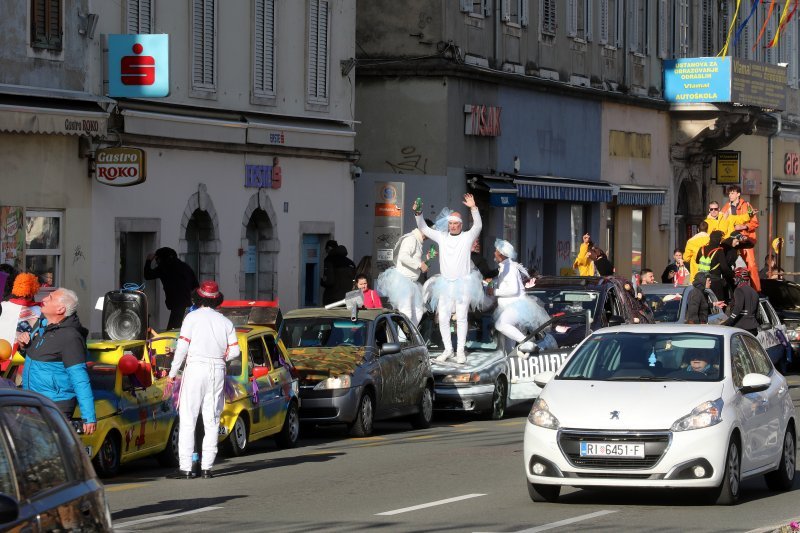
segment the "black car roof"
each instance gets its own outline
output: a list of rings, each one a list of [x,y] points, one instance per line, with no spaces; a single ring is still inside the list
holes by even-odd
[[[304,308],[302,309],[297,309],[287,312],[284,316],[284,320],[303,318],[331,318],[350,319],[351,315],[351,310],[344,308],[325,309],[323,308]],[[389,309],[359,309],[357,318],[367,320],[374,320],[380,315],[394,312]]]
[[[535,283],[533,287],[528,288],[532,289],[554,287],[569,287],[600,290],[598,289],[619,283],[623,280],[609,276],[605,277],[589,276],[542,276],[535,279]]]

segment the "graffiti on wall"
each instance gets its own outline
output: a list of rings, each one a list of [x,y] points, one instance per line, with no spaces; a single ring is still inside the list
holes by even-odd
[[[414,173],[427,174],[427,167],[428,159],[416,151],[416,146],[406,146],[401,148],[399,157],[394,162],[387,160],[386,163],[391,168],[393,172],[401,174],[406,173]]]

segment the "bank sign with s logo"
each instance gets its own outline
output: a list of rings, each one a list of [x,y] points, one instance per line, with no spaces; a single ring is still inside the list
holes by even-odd
[[[165,34],[139,34],[135,35],[108,35],[108,53],[109,97],[127,97],[150,98],[165,97],[169,95],[169,36]]]

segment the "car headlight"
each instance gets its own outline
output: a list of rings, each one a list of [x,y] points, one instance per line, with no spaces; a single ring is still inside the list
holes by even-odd
[[[342,375],[340,376],[330,377],[322,381],[315,386],[313,390],[325,390],[336,389],[351,388],[351,375]]]
[[[480,375],[477,373],[466,373],[464,374],[453,374],[444,376],[441,381],[443,383],[457,384],[462,383],[480,383]]]
[[[558,419],[551,413],[548,404],[542,399],[537,397],[528,416],[528,421],[534,425],[549,429],[558,429],[560,426]]]
[[[692,430],[706,428],[718,424],[722,419],[722,413],[724,402],[719,398],[713,401],[708,401],[701,404],[694,408],[691,413],[677,420],[670,429],[675,432]]]

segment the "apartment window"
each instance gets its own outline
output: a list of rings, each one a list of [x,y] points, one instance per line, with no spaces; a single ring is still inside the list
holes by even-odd
[[[275,0],[256,0],[255,4],[254,67],[253,65],[254,79],[253,95],[264,96],[271,97],[275,95]]]
[[[796,19],[791,19],[782,32],[779,43],[781,48],[780,51],[780,63],[788,63],[787,68],[788,85],[797,89],[798,83],[798,49],[798,23]]]
[[[154,26],[153,21],[153,15],[154,9],[153,4],[155,0],[127,0],[126,13],[126,29],[128,34],[152,34]]]
[[[62,213],[54,211],[37,211],[27,210],[25,220],[25,239],[26,243],[25,260],[25,270],[32,273],[36,274],[42,286],[60,287],[60,269],[61,265],[63,236]]]
[[[778,62],[778,48],[774,47],[770,48],[767,47],[771,42],[777,30],[779,18],[781,14],[780,9],[774,9],[773,12],[768,21],[764,36],[761,44],[764,50],[764,60],[766,63],[775,64]]]
[[[489,9],[488,0],[460,0],[460,8],[461,12],[468,13],[479,16],[484,17],[489,15]]]
[[[63,31],[62,8],[62,0],[30,0],[31,14],[31,27],[30,38],[32,47],[58,51],[62,50],[62,35]]]
[[[622,0],[599,0],[599,6],[600,44],[617,47],[621,46],[620,32],[619,29],[623,27],[622,12]],[[591,23],[591,14],[590,16],[590,25]]]
[[[539,8],[540,6],[540,33],[553,36],[556,34],[557,26],[557,21],[556,0],[540,0]]]
[[[672,14],[670,8],[670,0],[658,0],[658,6],[657,4],[658,14],[658,56],[662,59],[667,59],[670,55],[670,39],[672,18]]]
[[[328,73],[329,52],[328,48],[329,42],[329,0],[309,0],[308,45],[308,68],[307,95],[310,103],[327,104],[329,92]]]
[[[689,25],[689,0],[674,0],[674,10],[672,15],[673,25],[672,53],[673,57],[682,58],[689,57],[689,46],[690,42]]]
[[[192,89],[206,92],[212,92],[216,90],[217,73],[216,64],[216,0],[192,0]]]
[[[647,0],[633,0],[630,4],[630,36],[629,51],[647,55],[649,48],[649,29],[648,25],[649,21],[648,13],[649,9]]]
[[[502,0],[502,10],[501,17],[504,22],[521,26],[527,26],[529,18],[528,9],[528,0]]]
[[[716,9],[717,0],[702,0],[700,18],[700,51],[702,57],[708,57],[715,56],[717,52],[716,47],[716,43],[714,37],[714,20],[717,16]]]
[[[587,41],[592,41],[592,33],[591,29],[592,23],[592,6],[593,2],[590,0],[567,0],[568,36]]]
[[[755,55],[752,47],[760,27],[758,24],[758,13],[756,13],[741,32],[735,48],[735,53],[736,57],[744,59],[754,59]]]

